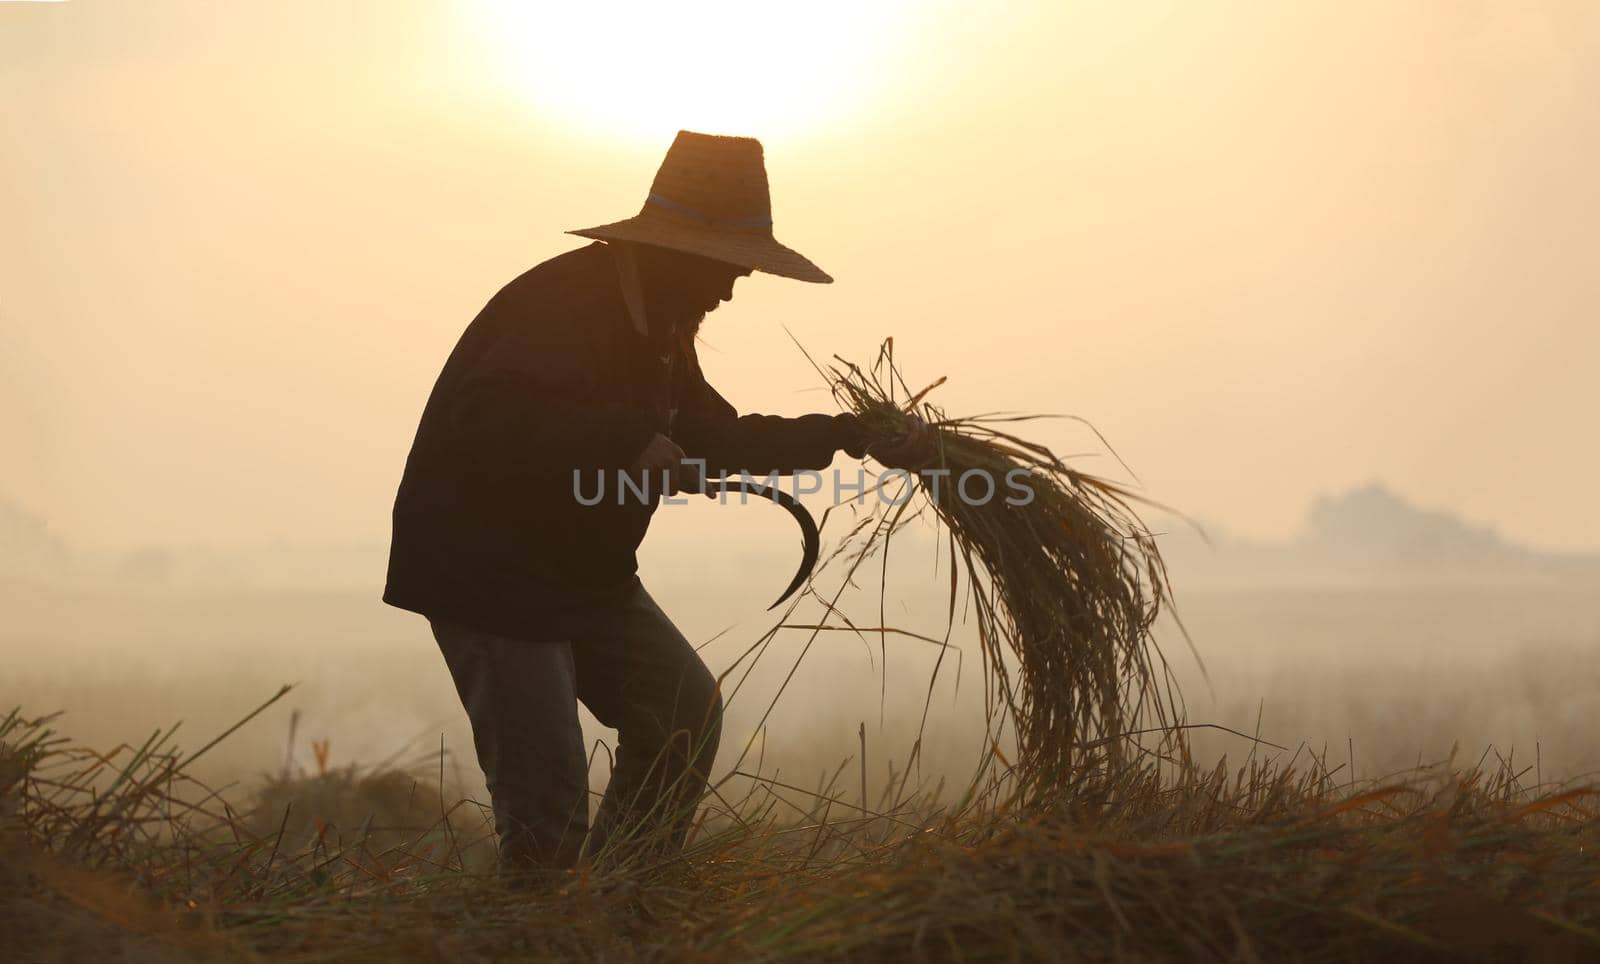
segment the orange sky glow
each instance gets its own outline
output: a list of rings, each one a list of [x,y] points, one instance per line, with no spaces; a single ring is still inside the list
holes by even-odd
[[[864,359],[890,334],[913,382],[945,375],[949,411],[1066,411],[1089,418],[1119,449],[1152,497],[1247,536],[1287,536],[1314,496],[1380,478],[1417,502],[1462,513],[1543,548],[1600,551],[1595,428],[1600,291],[1600,8],[1584,0],[1425,5],[1383,3],[641,4],[601,17],[586,5],[415,2],[224,4],[194,0],[0,5],[0,497],[39,515],[73,545],[385,540],[393,490],[427,390],[460,330],[498,287],[529,266],[580,243],[562,231],[631,215],[679,126],[764,138],[778,235],[837,277],[831,287],[752,277],[705,327],[707,374],[741,410],[793,414],[832,407],[784,328],[815,354]],[[1039,428],[1040,439],[1068,453],[1093,449],[1093,436],[1064,422]]]

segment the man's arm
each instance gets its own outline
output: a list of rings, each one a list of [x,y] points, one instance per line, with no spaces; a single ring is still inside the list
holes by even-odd
[[[734,408],[703,380],[697,378],[688,403],[675,420],[673,436],[689,459],[703,459],[709,475],[745,471],[754,475],[787,474],[800,470],[820,470],[828,467],[839,450],[859,459],[864,454],[865,438],[855,416],[846,413],[837,415],[815,414],[792,418],[755,414],[739,416]]]

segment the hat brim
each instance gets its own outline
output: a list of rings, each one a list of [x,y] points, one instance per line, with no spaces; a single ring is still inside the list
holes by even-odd
[[[831,283],[833,278],[804,256],[769,237],[732,232],[694,223],[666,222],[643,216],[595,227],[573,230],[566,233],[597,240],[647,244],[696,255],[779,276],[812,283]]]

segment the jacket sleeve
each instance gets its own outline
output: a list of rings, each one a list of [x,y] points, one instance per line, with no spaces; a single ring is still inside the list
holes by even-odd
[[[449,412],[451,428],[468,453],[495,470],[513,474],[567,475],[574,470],[606,470],[627,468],[658,429],[650,414],[604,399],[595,386],[599,350],[592,339],[579,336],[568,326],[535,323],[519,326],[514,334],[502,337],[462,375],[454,390]]]
[[[708,475],[736,474],[742,471],[752,475],[789,474],[799,470],[820,470],[828,467],[839,450],[859,459],[864,453],[865,439],[854,415],[844,413],[836,415],[812,414],[792,418],[757,414],[738,415],[735,409],[702,378],[695,379],[688,402],[675,420],[673,436],[688,458],[705,460]]]

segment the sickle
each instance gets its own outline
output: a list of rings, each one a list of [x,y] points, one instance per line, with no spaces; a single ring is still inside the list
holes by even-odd
[[[768,607],[769,611],[780,605],[793,595],[811,576],[819,553],[820,541],[818,529],[809,511],[791,495],[775,487],[768,487],[752,482],[734,479],[708,480],[705,489],[706,495],[733,492],[769,499],[787,510],[799,525],[802,531],[803,555],[800,567],[792,581],[775,603]]]

